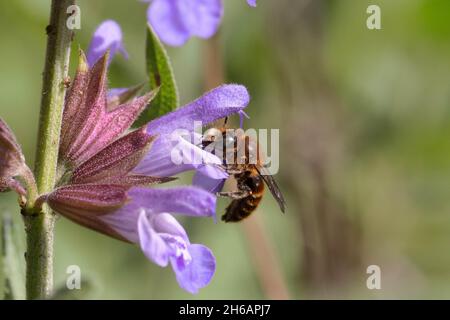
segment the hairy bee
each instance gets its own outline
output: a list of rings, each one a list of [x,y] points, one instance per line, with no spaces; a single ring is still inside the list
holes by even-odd
[[[209,129],[203,137],[202,144],[203,148],[223,159],[223,167],[225,171],[236,179],[237,185],[237,190],[229,192],[219,192],[218,195],[228,197],[233,199],[226,209],[226,213],[222,216],[222,220],[226,222],[238,222],[249,216],[258,206],[264,194],[265,188],[264,182],[278,203],[281,210],[284,214],[285,208],[285,201],[281,192],[271,173],[262,165],[262,157],[259,145],[256,140],[244,134],[241,129],[229,130],[223,127]]]

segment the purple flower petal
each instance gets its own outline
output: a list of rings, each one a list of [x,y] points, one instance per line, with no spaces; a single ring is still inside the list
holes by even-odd
[[[166,176],[174,176],[182,172],[196,169],[206,163],[209,164],[219,165],[223,162],[216,156],[191,143],[180,136],[174,135],[170,138],[164,135],[157,138],[150,151],[134,170],[137,174],[142,174],[161,177]],[[212,167],[209,172],[220,175],[223,170],[217,167]]]
[[[109,50],[110,50],[109,60],[108,63],[110,63],[113,57],[116,53],[120,53],[126,58],[128,58],[128,54],[125,49],[123,45],[122,38],[122,32],[120,27],[118,23],[112,20],[106,20],[99,25],[95,31],[91,40],[88,51],[87,56],[88,64],[91,66]]]
[[[192,260],[189,264],[183,267],[178,264],[176,260],[172,258],[171,261],[172,266],[176,275],[177,280],[180,286],[187,291],[194,294],[198,292],[199,289],[204,287],[209,284],[215,272],[215,268],[216,264],[214,256],[210,249],[205,246],[197,244],[193,244],[188,247],[188,250]]]
[[[198,170],[195,174],[193,178],[192,184],[210,192],[214,194],[222,189],[226,180],[226,176],[219,178],[221,177],[214,178],[212,173],[205,173],[201,171],[203,170]],[[207,168],[207,166],[204,167]]]
[[[241,85],[230,84],[220,86],[212,90],[196,100],[172,112],[152,121],[148,125],[148,130],[150,134],[171,134],[174,130],[181,129],[185,129],[190,131],[194,131],[195,122],[202,122],[202,125],[206,125],[218,119],[225,117],[242,110],[249,104],[250,98],[247,89]]]
[[[146,215],[145,210],[143,210],[138,219],[138,227],[139,243],[142,251],[143,251],[147,258],[154,262],[156,264],[163,267],[167,266],[169,261],[169,253],[165,242],[157,233],[152,227]]]
[[[133,201],[126,205],[122,210],[134,211],[138,208],[144,208],[153,213],[160,213],[165,212],[181,214],[190,216],[209,217],[213,216],[215,212],[216,200],[215,196],[199,188],[193,187],[175,187],[173,188],[160,188],[156,189],[136,188],[131,189],[128,194],[133,200]]]
[[[185,231],[175,218],[169,214],[165,213],[159,214],[149,214],[142,210],[139,216],[138,221],[139,244],[147,257],[156,264],[163,267],[167,266],[170,261],[178,282],[181,287],[191,293],[197,293],[199,289],[205,286],[210,282],[215,271],[215,259],[211,251],[205,246],[196,244],[191,245]]]
[[[167,213],[157,214],[156,215],[148,214],[142,209],[138,219],[138,225],[139,243],[142,250],[148,258],[156,264],[163,267],[168,265],[170,257],[180,258],[187,263],[191,261],[191,258],[187,250],[189,243],[186,232],[174,217]]]
[[[223,6],[221,0],[204,0],[190,1],[178,0],[179,12],[183,12],[183,19],[188,29],[192,35],[205,39],[209,38],[215,34],[220,24],[223,14]]]
[[[150,23],[161,40],[165,43],[172,46],[182,46],[190,37],[190,33],[184,25],[182,21],[181,15],[176,13],[176,6],[175,1],[169,0],[155,0],[149,7],[147,11],[147,21]]]
[[[227,179],[229,175],[224,171],[222,170],[216,170],[216,167],[208,165],[201,165],[197,170],[197,172],[213,179]]]
[[[223,8],[221,0],[199,0],[195,1],[175,0],[154,0],[149,7],[147,13],[147,19],[163,42],[172,46],[182,46],[191,36],[197,36],[203,38],[208,38],[215,34],[220,23],[223,13]]]
[[[101,216],[100,219],[105,222],[113,229],[131,242],[137,243],[139,239],[137,227],[137,222],[140,214],[144,209],[148,214],[173,213],[191,216],[206,217],[215,216],[216,198],[213,194],[199,188],[193,187],[179,187],[163,189],[164,188],[157,189],[134,187],[128,191],[127,196],[132,199],[121,208],[110,214]]]
[[[247,0],[248,5],[253,6],[251,7],[256,7],[257,5],[256,0]]]

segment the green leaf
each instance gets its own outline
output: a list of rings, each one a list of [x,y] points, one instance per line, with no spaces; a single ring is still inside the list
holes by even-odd
[[[159,88],[159,92],[148,108],[143,112],[137,122],[137,125],[142,125],[152,120],[176,109],[179,104],[178,92],[170,60],[164,47],[160,40],[149,24],[148,26],[147,32],[146,55],[147,73],[148,73],[150,89],[154,89]]]
[[[3,215],[1,219],[1,237],[2,247],[1,257],[2,263],[2,272],[3,276],[2,279],[4,286],[4,298],[7,299],[22,300],[26,298],[25,287],[25,265],[24,254],[25,250],[24,239],[22,238],[18,228],[13,223],[13,221],[9,215]]]

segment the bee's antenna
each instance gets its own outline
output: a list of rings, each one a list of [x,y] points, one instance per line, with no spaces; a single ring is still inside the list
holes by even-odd
[[[224,118],[224,128],[227,124],[228,120],[228,116]]]

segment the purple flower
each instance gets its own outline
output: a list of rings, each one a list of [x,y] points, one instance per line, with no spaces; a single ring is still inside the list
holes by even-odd
[[[215,206],[215,198],[212,194],[193,187],[180,187],[168,189],[149,189],[137,188],[131,189],[128,193],[133,200],[113,214],[105,215],[100,218],[129,241],[138,243],[149,260],[164,268],[170,263],[176,275],[177,280],[182,288],[192,293],[197,293],[199,289],[205,286],[210,282],[215,270],[215,260],[211,251],[205,246],[198,244],[191,244],[185,231],[173,216],[169,212],[178,213],[191,216],[208,217],[214,216]]]
[[[220,24],[223,14],[223,5],[221,0],[153,0],[144,2],[151,2],[147,12],[147,17],[148,21],[163,42],[171,46],[180,46],[186,43],[186,41],[192,37],[209,38],[215,34]],[[256,5],[256,0],[247,0],[249,5],[255,7]]]
[[[191,244],[184,229],[169,212],[201,217],[211,217],[215,211],[215,195],[194,187],[181,187],[166,189],[155,189],[136,187],[129,189],[125,186],[98,184],[82,184],[62,187],[49,194],[46,199],[52,209],[79,224],[120,240],[137,243],[148,258],[156,264],[162,267],[167,266],[170,262],[181,287],[191,293],[197,293],[199,289],[207,285],[210,281],[215,271],[215,259],[211,251],[205,246],[198,244]]]
[[[256,7],[257,5],[256,0],[247,0],[248,5],[253,6],[251,7]]]
[[[150,5],[147,12],[147,19],[163,42],[172,46],[181,46],[190,38],[194,36],[202,38],[208,38],[215,34],[220,24],[223,14],[222,0],[199,0],[195,1],[177,0],[153,0]]]
[[[215,258],[208,248],[199,244],[191,244],[185,231],[171,214],[179,214],[197,217],[215,217],[216,198],[214,194],[194,186],[170,188],[151,188],[148,186],[173,180],[172,176],[187,170],[198,170],[206,180],[222,181],[226,174],[214,164],[221,164],[220,159],[204,150],[192,140],[200,134],[195,131],[194,122],[199,121],[206,125],[220,118],[242,111],[249,102],[248,90],[238,85],[225,85],[217,88],[191,103],[124,135],[154,94],[150,93],[120,105],[120,98],[114,106],[108,103],[106,83],[107,55],[103,56],[90,69],[82,52],[76,76],[66,98],[60,144],[59,167],[65,172],[58,183],[59,187],[49,194],[41,196],[38,202],[47,202],[52,209],[74,222],[120,240],[138,244],[149,259],[161,266],[171,265],[180,286],[189,292],[195,293],[210,282],[215,270]],[[174,147],[183,162],[175,163],[172,158]],[[183,129],[184,134],[176,132]]]
[[[197,37],[205,39],[209,38],[217,32],[223,16],[223,5],[222,0],[142,0],[150,4],[147,10],[147,19],[161,40],[166,44],[172,46],[181,46],[187,42],[191,37]],[[108,64],[116,53],[120,53],[127,59],[128,55],[124,47],[122,37],[122,31],[119,24],[113,20],[106,20],[99,25],[95,31],[92,39],[90,43],[87,56],[90,67],[108,50],[111,52]],[[256,8],[256,0],[247,0],[248,5]]]
[[[89,66],[93,66],[97,60],[101,58],[105,53],[105,52],[109,50],[110,54],[108,62],[109,64],[116,53],[120,53],[126,58],[128,58],[128,54],[125,49],[122,40],[122,32],[119,24],[112,20],[106,20],[99,25],[95,31],[91,40],[88,51],[87,59]]]

